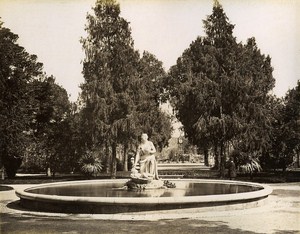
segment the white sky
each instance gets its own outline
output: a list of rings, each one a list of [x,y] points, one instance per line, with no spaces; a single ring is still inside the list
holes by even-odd
[[[66,89],[71,96],[71,100],[75,101],[80,91],[79,84],[83,82],[81,62],[84,56],[79,39],[85,35],[84,28],[87,12],[91,12],[91,8],[96,0],[0,0],[0,15],[5,27],[10,28],[15,33],[19,35],[19,42],[29,53],[38,55],[38,60],[44,64],[44,70],[47,74],[56,77],[56,81]],[[219,0],[231,23],[235,24],[234,34],[238,41],[246,42],[248,37],[255,37],[258,45],[262,52],[271,56],[276,82],[274,93],[278,96],[283,96],[289,88],[294,88],[300,76],[300,42],[300,13],[300,0]],[[131,24],[132,36],[135,42],[135,48],[141,52],[146,50],[152,53],[163,62],[166,70],[177,62],[175,61],[197,36],[204,36],[202,20],[212,13],[213,0],[120,0],[121,14]]]

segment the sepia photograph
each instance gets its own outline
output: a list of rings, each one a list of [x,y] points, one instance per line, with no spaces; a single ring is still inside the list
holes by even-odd
[[[300,233],[300,71],[300,0],[0,0],[0,234],[93,233],[168,233],[291,234]]]

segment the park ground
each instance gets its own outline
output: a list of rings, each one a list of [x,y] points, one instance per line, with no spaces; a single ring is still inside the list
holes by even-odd
[[[277,183],[267,184],[273,188],[272,194],[254,207],[239,209],[207,209],[196,208],[179,210],[146,212],[108,215],[102,214],[84,214],[80,215],[72,214],[63,214],[39,212],[28,211],[19,206],[19,199],[15,194],[15,190],[21,189],[32,186],[34,184],[1,184],[0,199],[0,207],[1,211],[0,222],[0,234],[6,234],[19,233],[26,234],[37,233],[41,234],[48,233],[144,233],[170,233],[174,234],[179,233],[214,233],[253,234],[274,233],[293,234],[300,233],[300,182],[293,183]]]

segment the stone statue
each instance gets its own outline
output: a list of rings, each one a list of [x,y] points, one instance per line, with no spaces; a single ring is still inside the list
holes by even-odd
[[[157,168],[157,162],[155,158],[156,149],[155,148],[154,144],[150,141],[148,139],[148,135],[144,132],[141,136],[141,142],[138,146],[134,164],[132,171],[131,178],[138,178],[148,180],[159,180],[159,178]],[[138,168],[138,163],[139,165],[139,171],[137,170]]]

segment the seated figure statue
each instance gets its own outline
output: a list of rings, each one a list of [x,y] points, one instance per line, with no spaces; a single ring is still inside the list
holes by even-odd
[[[138,147],[135,159],[135,162],[132,171],[131,177],[134,178],[139,178],[151,180],[159,180],[157,168],[157,163],[155,157],[156,150],[154,144],[150,141],[148,139],[148,135],[144,133],[141,136],[141,142]],[[139,172],[138,173],[137,167],[138,163],[140,168]]]

